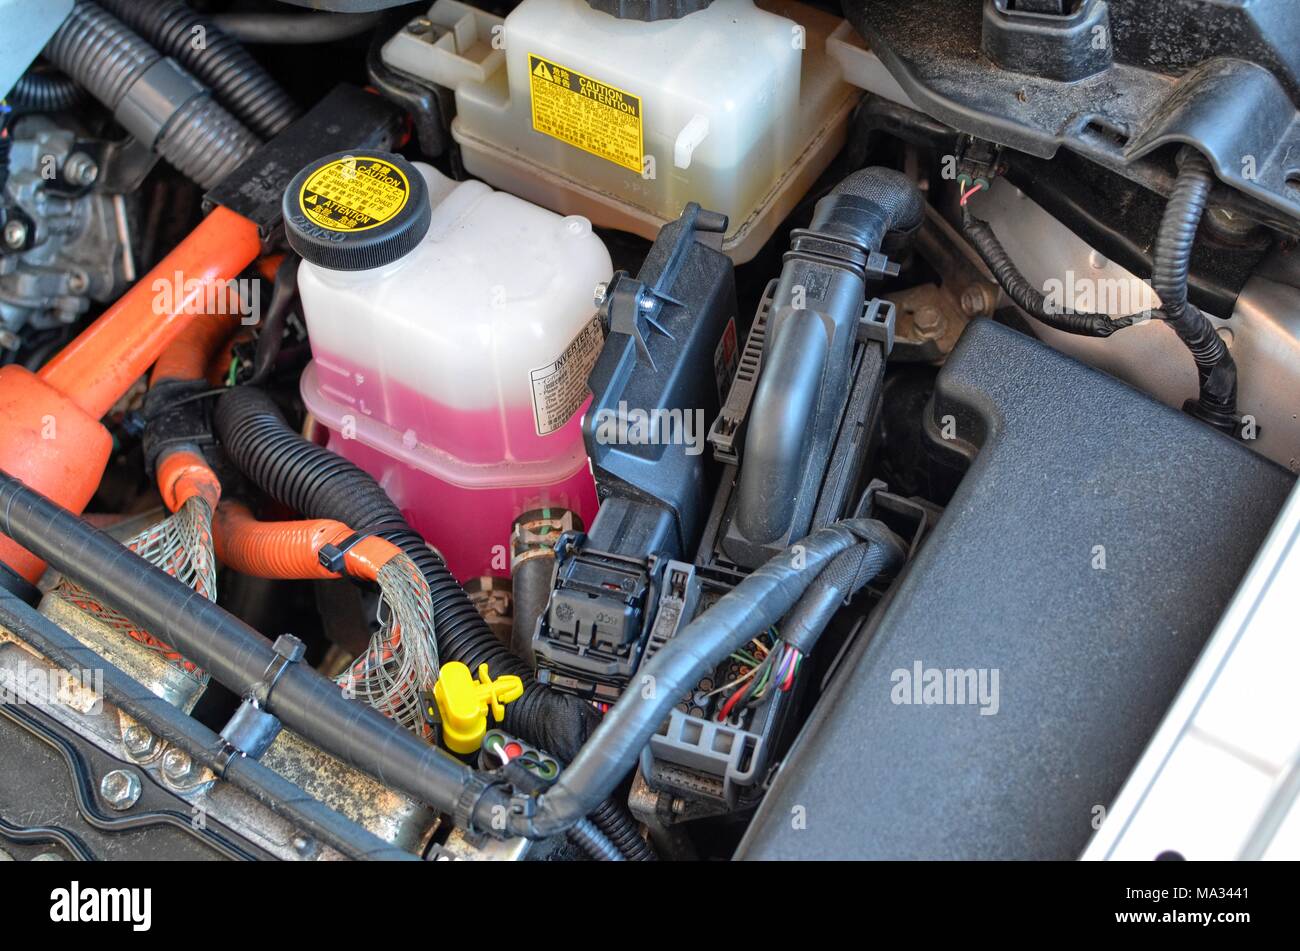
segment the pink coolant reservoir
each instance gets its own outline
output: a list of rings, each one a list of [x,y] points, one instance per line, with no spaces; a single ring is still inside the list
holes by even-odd
[[[329,432],[329,447],[375,476],[418,532],[440,551],[457,578],[508,574],[511,523],[520,513],[539,508],[567,508],[590,525],[598,503],[581,433],[581,417],[589,398],[585,380],[604,340],[594,307],[594,290],[613,274],[608,252],[585,218],[561,216],[476,181],[454,182],[429,166],[378,151],[325,157],[302,171],[285,193],[285,217],[291,244],[304,258],[297,277],[314,360],[300,379],[305,406]]]

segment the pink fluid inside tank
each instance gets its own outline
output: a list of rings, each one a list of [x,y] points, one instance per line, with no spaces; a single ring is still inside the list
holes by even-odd
[[[324,363],[343,369],[345,362],[328,356],[311,364],[302,379],[302,394],[307,408],[329,432],[328,447],[375,476],[414,528],[439,550],[454,575],[461,581],[484,575],[510,577],[510,530],[516,516],[542,507],[574,511],[586,526],[591,524],[598,506],[596,490],[582,441],[581,422],[586,405],[558,431],[542,438],[536,434],[531,407],[520,407],[513,411],[458,409],[439,405],[396,383],[370,388],[369,400],[340,400],[338,387],[321,385]],[[443,452],[431,452],[419,433],[436,432],[440,450],[455,448],[471,458],[456,459]],[[388,425],[361,411],[377,404],[396,425]],[[438,473],[429,472],[430,455]]]

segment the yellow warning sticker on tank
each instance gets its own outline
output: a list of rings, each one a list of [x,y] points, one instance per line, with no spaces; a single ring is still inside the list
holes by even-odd
[[[357,155],[344,157],[327,163],[310,175],[300,190],[299,203],[304,215],[317,226],[334,231],[357,232],[377,227],[391,220],[403,210],[410,195],[410,182],[405,174],[390,163],[372,156]]]
[[[643,120],[641,99],[623,90],[591,78],[540,56],[528,54],[533,127],[537,131],[638,173],[642,172],[643,154]]]

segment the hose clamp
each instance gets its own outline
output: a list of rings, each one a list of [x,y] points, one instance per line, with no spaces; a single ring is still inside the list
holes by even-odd
[[[284,634],[277,638],[273,646],[276,656],[272,658],[263,672],[261,680],[250,688],[246,698],[261,708],[267,707],[270,695],[280,679],[291,664],[299,662],[305,655],[305,646],[302,641],[290,634]]]
[[[262,709],[252,697],[246,697],[220,733],[223,746],[214,765],[218,775],[223,775],[231,760],[237,756],[245,756],[259,760],[276,738],[281,730],[281,723],[276,717]]]

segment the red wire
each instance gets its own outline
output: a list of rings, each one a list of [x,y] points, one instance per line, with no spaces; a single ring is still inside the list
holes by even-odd
[[[960,198],[960,205],[963,207],[967,205],[969,198],[985,187],[983,183],[977,183],[968,190],[963,191]]]
[[[719,711],[717,719],[721,722],[725,722],[734,706],[749,690],[752,686],[756,677],[752,677],[749,681],[730,696]]]

